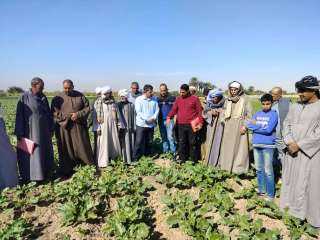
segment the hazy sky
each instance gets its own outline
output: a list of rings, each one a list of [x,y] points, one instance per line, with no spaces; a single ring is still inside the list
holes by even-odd
[[[53,0],[0,0],[0,89],[5,89],[9,86],[16,85],[27,88],[32,77],[39,76],[45,80],[46,88],[52,90],[60,89],[62,79],[69,78],[75,81],[76,88],[83,90],[93,90],[96,86],[109,85],[116,89],[128,87],[130,82],[134,80],[144,83],[151,83],[157,87],[162,82],[167,82],[171,89],[177,89],[180,84],[188,81],[193,75],[204,81],[210,81],[224,89],[229,81],[236,80],[243,82],[246,87],[253,84],[256,88],[267,89],[274,85],[280,85],[289,90],[293,90],[293,83],[308,73],[320,77],[320,0],[270,0],[266,1],[252,0],[165,0],[90,0],[66,1]]]

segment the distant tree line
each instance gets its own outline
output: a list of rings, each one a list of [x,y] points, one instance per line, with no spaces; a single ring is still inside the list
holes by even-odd
[[[217,88],[217,86],[208,81],[202,81],[200,80],[196,77],[192,77],[189,81],[189,85],[192,86],[196,87],[197,91],[198,91],[198,95],[202,96],[211,89]],[[0,97],[9,96],[13,96],[18,95],[24,92],[24,91],[25,90],[20,87],[16,86],[10,86],[6,91],[4,90],[0,90]],[[254,86],[250,86],[244,90],[247,95],[261,95],[266,92],[258,89],[257,88],[256,90]],[[180,91],[172,91],[173,96],[174,95],[178,95]],[[51,95],[55,95],[59,92],[56,91],[48,93]],[[84,94],[89,95],[95,95],[95,94],[91,92],[87,92]],[[287,93],[288,92],[284,90],[284,94],[289,94],[291,93]]]
[[[189,81],[189,85],[192,86],[196,87],[198,92],[198,95],[207,95],[205,94],[208,90],[212,89],[217,88],[217,86],[207,81],[208,82],[201,81],[196,77],[192,77]],[[244,90],[246,95],[261,95],[265,93],[267,93],[266,92],[255,88],[254,86],[250,86]],[[288,94],[286,90],[283,90],[283,94]],[[226,90],[226,94],[227,92],[229,90]]]
[[[18,95],[24,92],[24,91],[21,87],[14,86],[10,87],[6,90],[8,91],[0,90],[0,97],[10,96],[14,95]]]

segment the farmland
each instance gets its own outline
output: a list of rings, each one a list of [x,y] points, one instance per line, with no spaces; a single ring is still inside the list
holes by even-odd
[[[318,232],[307,223],[292,217],[278,209],[279,195],[274,203],[265,201],[257,196],[255,191],[256,185],[255,175],[252,169],[247,176],[237,176],[205,166],[200,163],[194,165],[190,162],[180,165],[174,163],[169,155],[159,154],[159,135],[155,133],[154,157],[142,158],[136,166],[126,166],[119,160],[114,160],[111,165],[105,169],[98,171],[92,166],[83,166],[78,168],[72,179],[61,181],[53,176],[51,180],[41,184],[32,183],[14,189],[6,190],[0,194],[0,239],[146,239],[248,239],[318,239]],[[16,140],[13,136],[16,98],[0,98],[0,102],[4,108],[7,130],[14,145]],[[58,154],[55,150],[55,159],[57,162]],[[276,187],[278,194],[280,185]]]

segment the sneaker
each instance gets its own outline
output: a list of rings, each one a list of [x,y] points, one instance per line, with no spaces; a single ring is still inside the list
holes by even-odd
[[[258,196],[265,196],[265,193],[263,192],[259,192],[258,188],[257,190],[256,188],[255,190]]]
[[[128,163],[132,166],[134,166],[138,164],[138,161],[133,161],[130,163]]]
[[[273,202],[274,200],[274,198],[267,196],[263,199],[268,202]]]

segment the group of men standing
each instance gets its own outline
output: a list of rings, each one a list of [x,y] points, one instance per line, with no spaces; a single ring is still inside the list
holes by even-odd
[[[31,154],[17,147],[17,155],[20,177],[22,182],[46,180],[52,170],[54,162],[52,139],[54,133],[56,137],[59,156],[59,172],[62,177],[69,177],[78,164],[94,164],[102,168],[108,166],[110,159],[121,158],[128,164],[134,164],[143,156],[149,155],[155,127],[159,126],[163,151],[172,153],[178,162],[184,162],[190,159],[195,162],[202,159],[207,164],[237,174],[245,174],[249,168],[250,143],[252,142],[258,183],[258,194],[274,198],[274,176],[273,165],[282,165],[281,208],[289,208],[289,212],[295,216],[307,220],[316,227],[320,227],[320,187],[320,176],[317,172],[320,167],[320,118],[319,83],[315,77],[307,76],[295,84],[300,99],[294,104],[282,97],[282,90],[278,87],[272,89],[271,94],[266,94],[261,97],[262,110],[253,115],[249,99],[245,94],[241,83],[234,81],[229,84],[227,95],[219,89],[210,90],[203,103],[195,94],[196,91],[185,84],[180,86],[178,98],[171,95],[166,84],[160,84],[158,97],[154,96],[153,86],[146,84],[140,92],[138,82],[131,83],[131,91],[123,89],[118,92],[119,100],[115,100],[111,87],[107,86],[96,89],[96,99],[92,106],[83,94],[75,90],[73,82],[68,79],[63,81],[63,91],[52,99],[51,106],[43,93],[44,83],[40,78],[32,78],[30,91],[25,92],[20,98],[17,105],[15,132],[18,142],[25,138],[35,142],[35,149]],[[14,161],[14,152],[5,131],[4,123],[1,116],[0,128],[1,154],[6,159],[0,161],[0,188],[17,185],[17,170]],[[89,136],[89,115],[92,119],[92,130],[94,134],[94,143],[92,148]],[[253,140],[249,140],[249,132],[253,133]]]

